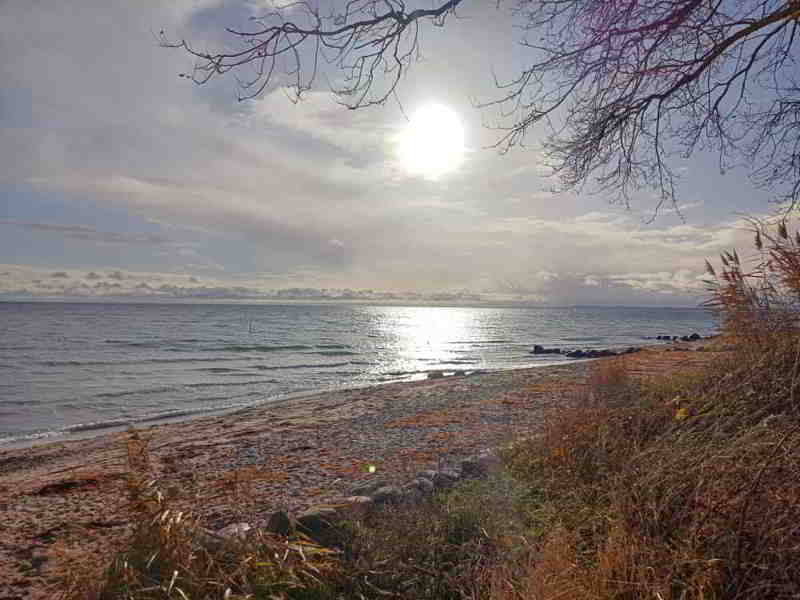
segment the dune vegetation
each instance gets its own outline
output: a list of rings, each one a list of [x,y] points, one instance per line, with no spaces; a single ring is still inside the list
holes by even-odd
[[[198,599],[202,598],[383,599],[390,598],[469,599],[725,599],[800,598],[800,414],[797,397],[800,380],[800,337],[796,321],[800,290],[800,234],[789,232],[784,223],[772,228],[754,222],[756,260],[749,268],[735,251],[724,255],[718,272],[709,265],[710,305],[721,314],[722,335],[714,342],[726,348],[699,373],[672,372],[644,380],[630,376],[623,358],[602,359],[577,397],[550,412],[540,432],[502,449],[500,464],[487,478],[464,483],[413,505],[389,506],[350,516],[337,526],[336,544],[325,547],[298,533],[283,536],[257,531],[246,537],[211,543],[191,514],[172,512],[167,494],[147,474],[146,444],[133,435],[130,445],[129,495],[133,526],[131,536],[101,577],[76,574],[65,598]]]

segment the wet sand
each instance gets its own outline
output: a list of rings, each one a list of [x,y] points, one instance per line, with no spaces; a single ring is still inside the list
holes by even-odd
[[[176,509],[192,509],[210,529],[243,520],[259,526],[276,509],[299,511],[310,506],[340,501],[356,483],[379,477],[390,482],[405,482],[421,469],[451,464],[482,449],[503,444],[519,436],[535,433],[547,408],[575,400],[594,360],[547,367],[494,372],[323,393],[250,408],[227,414],[136,429],[146,443],[150,477],[156,478]],[[75,565],[103,567],[128,530],[126,483],[129,432],[118,432],[87,439],[50,443],[28,448],[0,450],[0,600],[52,598]],[[615,360],[625,360],[633,375],[645,376],[702,366],[714,353],[693,351],[691,344],[684,350],[653,348]]]

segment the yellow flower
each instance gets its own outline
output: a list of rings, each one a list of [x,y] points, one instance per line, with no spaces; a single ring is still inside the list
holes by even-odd
[[[376,470],[377,470],[375,465],[368,465],[366,470],[367,470],[368,473],[372,474],[376,472]]]
[[[675,418],[676,420],[681,421],[689,417],[689,409],[687,408],[680,408],[676,413]]]

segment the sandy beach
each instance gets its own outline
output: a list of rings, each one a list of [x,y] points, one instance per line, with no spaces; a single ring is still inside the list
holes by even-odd
[[[398,483],[411,478],[418,470],[449,464],[473,453],[536,432],[545,409],[574,399],[595,360],[557,366],[493,372],[324,393],[191,421],[157,425],[137,430],[147,444],[151,477],[156,477],[176,508],[195,510],[210,529],[243,520],[259,526],[276,509],[299,511],[313,505],[337,502],[356,484],[375,477]],[[128,529],[125,488],[128,432],[119,432],[88,439],[50,443],[28,448],[0,450],[0,510],[4,529],[0,541],[0,600],[54,597],[73,565],[104,565]],[[677,369],[690,369],[704,364],[714,353],[696,351],[697,343],[649,349],[621,358],[600,360],[625,360],[632,374],[642,377]]]

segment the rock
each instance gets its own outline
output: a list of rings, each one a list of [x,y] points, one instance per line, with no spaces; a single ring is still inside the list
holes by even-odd
[[[409,485],[413,486],[417,489],[424,494],[429,494],[433,492],[435,486],[433,482],[425,478],[418,477],[410,482]]]
[[[453,370],[452,376],[463,376],[467,373],[463,370],[455,370],[454,372]]]
[[[533,354],[561,354],[561,350],[558,348],[553,348],[547,349],[540,345],[534,345],[533,350],[530,352]]]
[[[435,379],[444,378],[445,374],[441,371],[430,371],[432,372],[428,372],[427,377],[429,379]]]
[[[697,332],[693,333],[689,336],[689,340],[693,341],[700,340],[701,338],[701,337]]]
[[[439,473],[435,470],[430,470],[425,470],[417,473],[417,478],[423,478],[433,482]]]
[[[484,474],[488,473],[492,469],[497,468],[500,464],[500,459],[494,451],[488,449],[479,453],[475,459],[475,460],[481,468]]]
[[[388,481],[381,479],[372,481],[355,486],[350,491],[351,496],[371,496],[376,490],[389,485]]]
[[[251,530],[252,526],[248,523],[244,522],[230,524],[217,531],[215,534],[222,538],[242,538],[246,536],[247,532]]]
[[[642,349],[638,347],[629,347],[622,352],[624,354],[630,354],[638,352]]]
[[[275,511],[270,517],[266,526],[267,531],[283,536],[288,536],[294,530],[294,525],[290,516],[284,511]]]
[[[377,489],[371,496],[373,503],[377,505],[386,504],[398,504],[402,499],[402,495],[401,490],[394,486],[388,485]]]
[[[368,496],[351,496],[345,499],[345,503],[347,504],[347,510],[353,510],[363,512],[367,511],[372,506],[373,502],[372,498]]]
[[[451,469],[443,469],[438,471],[433,481],[434,486],[437,488],[447,488],[453,486],[461,477],[461,472]]]
[[[585,352],[581,350],[574,350],[567,353],[565,357],[572,358],[586,358],[587,356]]]
[[[483,467],[476,458],[468,458],[461,461],[460,465],[461,467],[461,473],[463,478],[476,478],[481,477],[484,473]]]
[[[339,519],[339,515],[335,509],[328,507],[316,507],[308,510],[298,515],[296,521],[298,530],[319,543],[326,545],[330,545],[335,543],[338,536],[335,533],[336,524]]]
[[[399,502],[415,504],[420,502],[424,495],[423,492],[412,483],[410,483],[403,486],[399,489],[400,493]]]
[[[216,550],[225,542],[225,538],[219,535],[216,532],[200,527],[195,530],[194,540],[202,547],[212,551]]]

